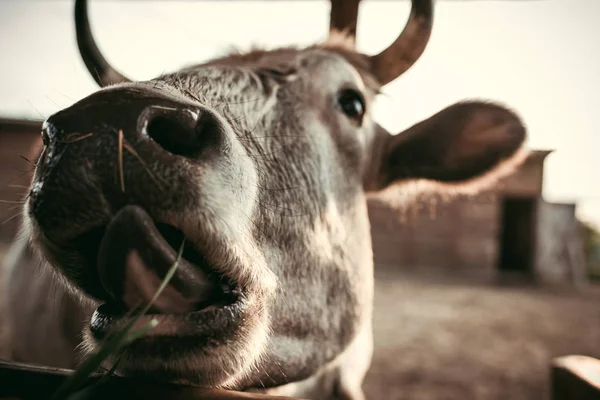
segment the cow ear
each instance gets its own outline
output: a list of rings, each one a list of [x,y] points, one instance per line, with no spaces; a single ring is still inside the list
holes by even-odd
[[[478,102],[462,102],[451,106],[397,135],[392,136],[386,133],[386,138],[379,147],[379,158],[376,181],[379,190],[397,181],[423,179],[445,183],[452,185],[477,180],[495,172],[501,174],[501,165],[517,160],[526,137],[526,129],[517,116],[507,109],[490,103]]]

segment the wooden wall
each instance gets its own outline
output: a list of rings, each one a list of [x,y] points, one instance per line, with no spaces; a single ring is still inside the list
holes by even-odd
[[[34,166],[30,163],[36,161],[36,155],[39,150],[40,142],[40,133],[41,123],[32,121],[0,119],[0,201],[0,242],[9,242],[14,236],[20,221],[20,217],[12,217],[20,212],[20,205],[9,202],[21,202],[26,193]],[[23,157],[32,161],[26,161]]]
[[[575,216],[575,205],[571,204],[550,203],[540,200],[538,204],[536,229],[537,229],[535,272],[539,281],[552,284],[568,282],[581,285],[587,282],[587,273],[581,228]]]
[[[375,263],[381,265],[401,266],[405,269],[419,270],[432,268],[452,272],[463,272],[467,271],[487,276],[494,275],[498,268],[500,247],[499,242],[502,226],[502,202],[504,198],[529,198],[535,201],[541,198],[543,182],[543,162],[549,151],[533,151],[520,168],[489,191],[470,197],[459,197],[447,202],[437,202],[434,206],[422,201],[411,204],[406,211],[377,196],[370,198],[368,203],[372,229],[373,246]]]
[[[450,202],[424,206],[412,205],[406,211],[377,198],[370,198],[368,204],[371,223],[371,230],[375,263],[379,265],[398,266],[410,270],[441,269],[451,272],[463,272],[468,271],[487,275],[494,274],[498,252],[499,219],[498,194],[487,193],[483,195],[469,198],[456,199]]]

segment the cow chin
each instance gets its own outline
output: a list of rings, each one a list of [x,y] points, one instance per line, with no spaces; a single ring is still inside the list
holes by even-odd
[[[241,389],[240,384],[260,362],[266,346],[269,325],[268,316],[263,308],[249,301],[244,306],[244,311],[240,313],[227,332],[213,335],[207,334],[192,334],[195,324],[189,321],[194,316],[157,316],[158,322],[173,331],[169,334],[152,334],[137,340],[127,347],[120,357],[115,374],[123,376],[137,378],[176,382],[212,388]],[[88,323],[84,331],[84,340],[82,347],[85,353],[90,353],[99,347],[99,343],[92,333]],[[114,363],[115,359],[109,359],[105,367],[110,368]]]

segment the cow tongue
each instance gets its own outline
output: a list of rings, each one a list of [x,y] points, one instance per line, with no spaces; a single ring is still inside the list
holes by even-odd
[[[108,226],[100,246],[97,263],[100,280],[106,291],[116,300],[130,309],[148,304],[155,295],[168,271],[176,261],[177,253],[158,230],[149,215],[139,206],[127,206],[118,212]],[[180,314],[197,310],[207,305],[217,292],[218,286],[203,270],[182,258],[179,262],[175,273],[170,282],[154,302],[152,311],[165,314]]]

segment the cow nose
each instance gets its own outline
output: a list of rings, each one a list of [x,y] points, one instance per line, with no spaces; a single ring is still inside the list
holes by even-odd
[[[129,87],[114,87],[97,92],[50,116],[42,128],[42,139],[45,145],[38,162],[28,198],[28,212],[38,223],[41,230],[56,241],[69,236],[63,224],[67,216],[77,215],[84,219],[91,213],[98,216],[108,209],[115,210],[127,204],[147,205],[151,202],[164,204],[172,201],[172,193],[161,189],[171,184],[178,185],[182,176],[186,176],[182,169],[204,166],[228,156],[235,134],[226,119],[205,105],[173,95],[173,91],[136,84]]]
[[[217,119],[211,112],[204,110],[151,105],[143,109],[139,116],[137,124],[138,132],[147,135],[164,149],[172,154],[189,157],[197,156],[204,149],[209,148],[219,140],[221,127]]]

